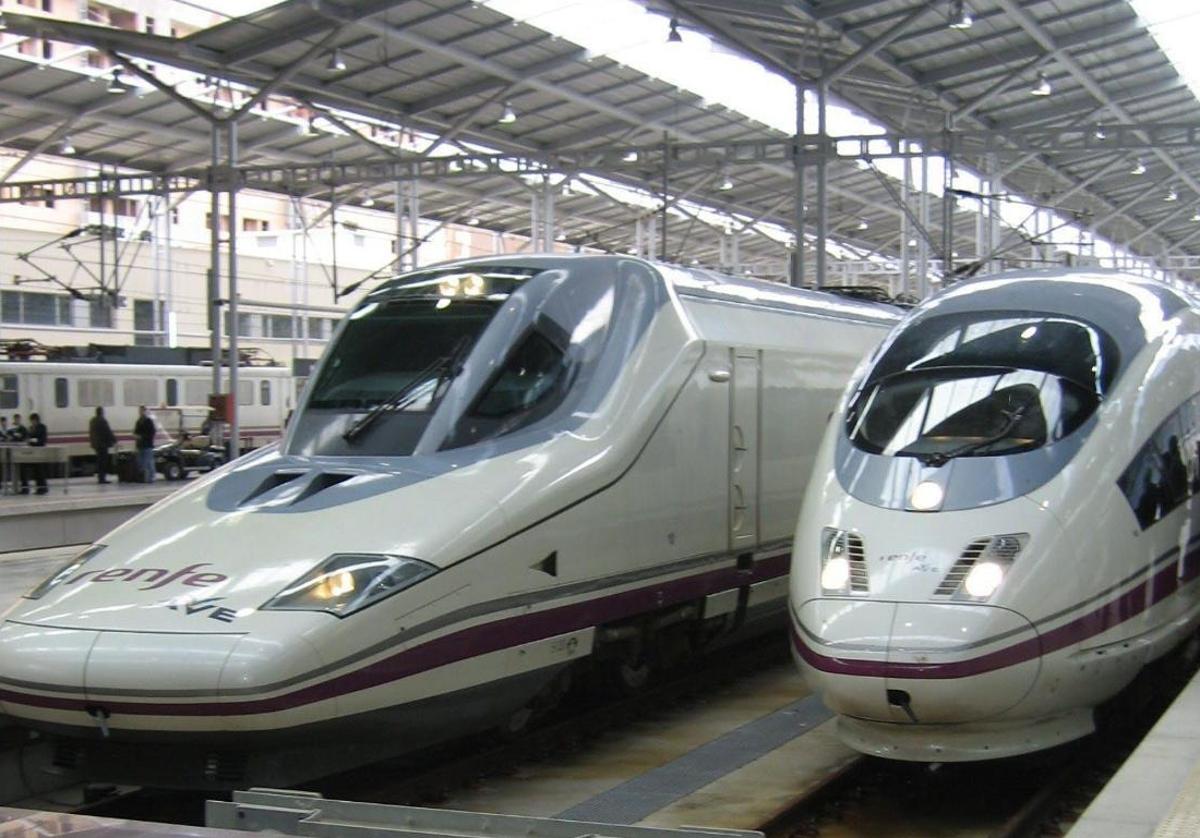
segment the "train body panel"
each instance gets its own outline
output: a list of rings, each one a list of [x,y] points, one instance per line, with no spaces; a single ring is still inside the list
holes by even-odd
[[[1050,273],[967,282],[916,311],[889,339],[849,389],[827,433],[798,524],[791,590],[794,652],[807,679],[841,717],[844,739],[858,749],[892,758],[941,761],[992,758],[1053,746],[1092,731],[1092,711],[1127,685],[1143,667],[1181,643],[1200,621],[1200,495],[1200,318],[1190,297],[1153,282],[1107,275]],[[1049,333],[1055,346],[1033,346]]]
[[[0,634],[0,711],[72,736],[95,737],[99,724],[113,740],[201,740],[226,733],[304,737],[379,717],[410,726],[437,701],[460,710],[453,726],[401,730],[397,744],[446,738],[499,720],[557,684],[557,672],[586,657],[636,670],[667,652],[664,636],[697,642],[736,629],[757,615],[783,615],[792,523],[823,426],[846,375],[897,318],[894,310],[617,258],[520,258],[454,264],[405,277],[368,296],[340,328],[282,443],[226,465],[112,532],[95,552],[11,610]],[[361,387],[389,391],[380,359],[405,366],[392,395],[361,399]],[[40,637],[64,644],[54,679],[35,650]],[[170,650],[188,650],[188,678],[171,679]],[[405,338],[413,334],[410,360],[373,349]],[[123,664],[117,636],[139,657]],[[462,292],[505,286],[504,294]]]

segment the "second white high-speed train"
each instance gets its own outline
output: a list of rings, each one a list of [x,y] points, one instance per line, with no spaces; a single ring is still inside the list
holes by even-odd
[[[925,761],[979,760],[1036,751],[1084,736],[1093,730],[1095,709],[1126,686],[1142,668],[1193,635],[1200,616],[1200,310],[1191,296],[1159,282],[1104,272],[1048,271],[967,281],[926,302],[897,327],[852,381],[828,429],[796,530],[791,592],[794,652],[806,679],[838,715],[841,738],[862,752],[898,759]]]
[[[287,783],[337,766],[339,748],[357,758],[371,745],[399,751],[500,723],[517,726],[562,691],[562,674],[586,660],[633,687],[657,661],[784,610],[792,527],[821,432],[848,375],[899,317],[893,308],[619,257],[511,257],[454,263],[400,277],[369,293],[340,326],[278,448],[264,449],[207,476],[104,537],[13,607],[0,627],[0,712],[79,745],[94,772],[154,784]],[[318,742],[324,749],[318,765],[296,755]]]

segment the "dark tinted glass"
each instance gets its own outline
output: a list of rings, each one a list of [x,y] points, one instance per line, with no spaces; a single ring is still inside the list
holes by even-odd
[[[854,445],[871,453],[922,458],[935,464],[954,457],[1012,454],[1032,450],[1069,435],[1091,415],[1116,374],[1116,348],[1103,332],[1082,321],[1037,313],[978,312],[930,319],[911,325],[885,352],[853,398],[847,413],[846,431]]]
[[[465,343],[469,346],[488,323],[501,303],[488,300],[436,300],[427,299],[398,299],[390,302],[370,303],[351,316],[314,385],[308,408],[368,409],[386,401],[403,388],[412,387],[412,399],[402,408],[407,412],[425,412],[430,408],[433,388],[442,371],[431,369],[439,359],[447,357]]]

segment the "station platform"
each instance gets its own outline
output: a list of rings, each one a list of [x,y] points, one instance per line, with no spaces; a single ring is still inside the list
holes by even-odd
[[[806,688],[791,663],[782,664],[738,681],[682,709],[673,709],[615,731],[574,754],[557,755],[552,762],[525,765],[513,776],[490,778],[477,787],[452,793],[440,806],[453,810],[668,828],[699,824],[720,829],[757,830],[790,808],[796,801],[850,767],[860,756],[837,739],[832,715]]]
[[[44,495],[0,495],[0,553],[91,542],[147,507],[186,485],[187,481],[157,481],[152,484],[110,482],[106,484],[98,484],[95,478],[72,478],[66,481],[57,479],[50,482],[50,491]]]
[[[1200,725],[1200,678],[1197,674],[1087,809],[1068,833],[1069,838],[1193,838],[1200,835]]]

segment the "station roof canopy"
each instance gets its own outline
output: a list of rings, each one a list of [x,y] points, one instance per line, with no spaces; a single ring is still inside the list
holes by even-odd
[[[783,275],[787,238],[765,224],[791,227],[796,192],[789,135],[470,0],[291,0],[180,39],[5,12],[9,36],[46,38],[106,54],[137,93],[106,95],[108,79],[0,49],[0,143],[32,153],[54,151],[68,135],[78,158],[161,175],[199,171],[210,162],[211,120],[249,102],[249,112],[238,123],[239,166],[274,167],[385,160],[412,161],[448,153],[503,154],[523,162],[514,167],[480,165],[420,178],[421,216],[528,233],[531,204],[548,173],[602,176],[571,180],[553,199],[565,241],[619,252],[635,246],[634,216],[652,215],[665,181],[669,196],[666,258],[717,265],[721,233],[741,230],[741,261],[769,265],[759,273]],[[726,46],[807,84],[826,77],[831,94],[924,149],[953,148],[953,158],[980,172],[1002,170],[1005,187],[1073,213],[1108,238],[1148,254],[1200,252],[1200,226],[1189,218],[1200,195],[1188,131],[1200,129],[1200,106],[1124,0],[970,0],[971,29],[948,28],[946,3],[921,0],[641,0],[665,17],[702,30]],[[830,162],[830,233],[860,254],[897,253],[901,215],[895,182],[874,166],[836,158]],[[390,207],[395,186],[377,177],[366,183],[273,182],[268,187]],[[954,250],[975,253],[976,216],[962,208],[954,212]],[[291,114],[251,101],[260,89],[296,103]],[[1029,95],[1041,72],[1052,89],[1050,97]],[[934,212],[930,238],[940,246],[940,212]],[[410,142],[412,133],[441,139],[434,145]],[[408,146],[392,137],[395,125],[410,133]],[[699,205],[737,219],[723,224]],[[641,204],[632,209],[629,189],[642,191]],[[815,218],[810,176],[808,224]],[[1161,200],[1169,189],[1178,190],[1178,202]],[[1139,157],[1147,173],[1130,173]],[[1156,134],[1132,130],[1153,123]],[[517,119],[500,120],[507,107]]]

